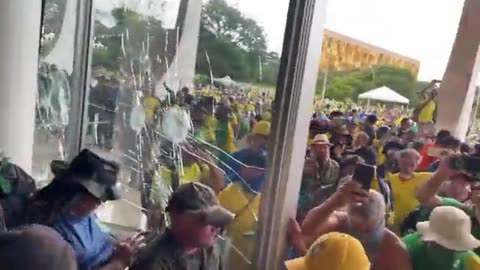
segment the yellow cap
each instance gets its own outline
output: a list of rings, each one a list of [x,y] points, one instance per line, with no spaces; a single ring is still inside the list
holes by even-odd
[[[312,245],[305,256],[292,260],[288,261],[285,263],[288,270],[314,270],[318,269],[339,270],[370,270],[370,263],[362,245],[358,240],[346,234],[334,232],[323,235]]]
[[[266,121],[258,121],[253,127],[251,131],[251,134],[257,135],[261,135],[268,136],[270,133],[270,123]]]

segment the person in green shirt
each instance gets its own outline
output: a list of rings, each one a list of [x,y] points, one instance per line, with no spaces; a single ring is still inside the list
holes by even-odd
[[[447,157],[439,161],[437,170],[429,179],[419,186],[416,192],[416,199],[418,200],[422,207],[431,210],[439,206],[452,206],[462,210],[472,219],[471,231],[472,235],[478,239],[480,239],[480,187],[479,182],[476,181],[471,183],[471,202],[464,203],[452,198],[438,196],[438,194],[443,184],[453,176],[460,173],[466,173],[466,172],[455,170],[450,167],[452,157]],[[480,249],[478,248],[474,250],[478,256],[480,253]]]
[[[464,212],[458,208],[451,206],[442,206],[434,209],[431,214],[429,221],[421,222],[417,223],[417,232],[406,236],[402,239],[408,250],[413,270],[424,270],[428,269],[443,270],[475,270],[480,269],[480,259],[472,250],[480,246],[480,240],[477,240],[470,232],[471,222],[469,216]]]

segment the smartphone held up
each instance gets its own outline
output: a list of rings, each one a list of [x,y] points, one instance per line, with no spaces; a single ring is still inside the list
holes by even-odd
[[[456,156],[458,157],[454,157],[450,158],[450,168],[454,169],[455,170],[461,170],[466,172],[472,176],[476,179],[480,179],[480,157],[468,156]]]
[[[364,163],[358,163],[356,167],[352,178],[353,180],[358,182],[362,185],[362,189],[366,190],[368,191],[371,187],[372,182],[375,176],[375,167]]]

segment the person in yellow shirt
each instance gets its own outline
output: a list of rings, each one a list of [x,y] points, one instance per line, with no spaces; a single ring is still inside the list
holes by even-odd
[[[261,195],[264,180],[266,163],[266,155],[260,152],[251,152],[241,158],[242,165],[240,166],[238,176],[234,178],[232,183],[225,188],[218,196],[221,206],[235,214],[235,219],[230,225],[226,227],[226,237],[230,240],[233,247],[228,248],[227,255],[228,260],[226,269],[233,270],[238,270],[251,269],[254,257],[256,233],[256,229],[258,220]]]
[[[435,121],[434,117],[434,113],[436,109],[436,104],[435,99],[437,95],[437,93],[434,89],[431,93],[427,94],[426,100],[420,105],[420,108],[418,114],[418,123],[422,124],[431,123]]]
[[[248,113],[253,114],[255,111],[255,104],[254,106],[253,102],[249,101],[245,107],[245,108]]]
[[[237,150],[235,143],[235,135],[231,119],[232,115],[232,111],[230,107],[221,103],[216,110],[215,117],[217,120],[217,124],[215,130],[216,145],[221,149],[230,154]]]
[[[160,183],[153,181],[150,196],[150,200],[155,204],[159,197],[159,193],[164,191],[161,190],[163,185],[173,187],[173,179],[178,176],[180,185],[196,182],[200,182],[212,188],[218,194],[225,186],[224,172],[216,165],[214,161],[209,158],[207,153],[202,150],[198,147],[192,146],[182,147],[182,157],[183,167],[178,169],[176,172],[174,167],[165,165],[159,166],[156,173],[158,173],[162,182]]]
[[[215,144],[216,140],[216,137],[215,130],[217,126],[218,122],[214,115],[215,99],[212,97],[208,97],[202,100],[202,105],[205,109],[205,116],[204,121],[205,124],[201,131],[202,136],[205,141],[211,144]]]
[[[393,208],[395,217],[394,222],[395,227],[401,225],[410,212],[412,212],[419,204],[415,196],[415,192],[417,187],[425,182],[431,175],[431,173],[415,172],[421,155],[414,149],[405,149],[397,153],[399,173],[389,175],[388,179],[391,185],[393,198]]]
[[[145,110],[146,121],[148,124],[152,124],[156,121],[161,104],[161,102],[157,96],[151,95],[152,96],[145,97],[143,101],[144,110]]]

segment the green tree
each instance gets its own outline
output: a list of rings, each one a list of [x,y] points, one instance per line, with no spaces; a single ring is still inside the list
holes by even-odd
[[[228,5],[225,0],[211,0],[203,6],[199,45],[197,57],[197,73],[210,76],[210,66],[215,77],[231,76],[234,80],[250,82],[257,82],[275,85],[278,72],[279,62],[278,53],[267,52],[266,39],[264,31],[254,20],[245,16],[236,8]],[[208,59],[211,61],[209,66]]]
[[[100,15],[96,16],[95,27],[95,43],[103,45],[93,50],[93,67],[104,67],[111,71],[130,74],[132,71],[137,74],[144,74],[147,70],[151,71],[151,75],[157,78],[165,74],[167,67],[171,67],[176,51],[177,43],[177,37],[180,41],[182,33],[189,0],[181,0],[175,27],[168,29],[163,28],[161,17],[142,14],[136,10],[123,7],[114,8],[110,13],[116,23],[111,27],[107,26],[103,24]],[[159,0],[155,3],[161,6],[164,0]]]
[[[349,99],[356,99],[358,95],[366,91],[383,86],[387,86],[395,91],[411,100],[412,104],[418,101],[416,89],[417,89],[417,82],[409,70],[392,66],[377,66],[377,67],[361,70],[355,70],[347,72],[328,73],[328,78],[326,90],[326,97],[342,101]],[[321,95],[322,91],[324,74],[319,77],[317,85],[317,94]]]
[[[218,39],[228,42],[249,52],[266,52],[266,40],[264,30],[252,19],[246,17],[236,8],[228,5],[225,0],[210,0],[204,7],[202,15],[202,27],[213,34]]]
[[[43,42],[40,48],[40,55],[45,56],[52,50],[59,37],[64,19],[65,14],[66,2],[65,0],[44,0],[42,4],[43,9],[42,12],[42,26],[41,33]],[[53,34],[53,39],[49,40],[44,40],[45,36]]]

